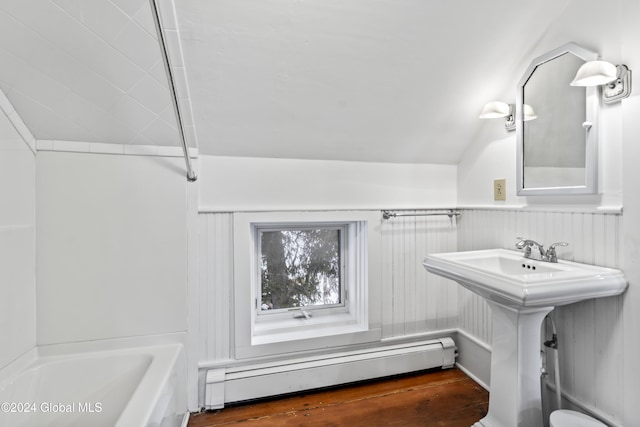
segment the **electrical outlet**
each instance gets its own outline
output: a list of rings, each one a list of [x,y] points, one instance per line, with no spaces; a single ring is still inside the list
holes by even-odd
[[[498,201],[502,201],[506,200],[506,179],[496,179],[498,180],[494,180],[494,200]]]

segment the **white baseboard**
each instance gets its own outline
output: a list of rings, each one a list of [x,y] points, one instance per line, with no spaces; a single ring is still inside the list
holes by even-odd
[[[205,409],[219,409],[228,403],[265,397],[377,378],[439,367],[445,368],[454,366],[456,354],[456,346],[454,340],[448,337],[433,340],[385,346],[381,348],[346,352],[292,360],[235,367],[219,367],[208,370],[206,374],[205,401]]]
[[[458,330],[455,338],[458,349],[458,357],[455,365],[459,368],[480,385],[488,391],[490,387],[491,355],[491,347],[469,334],[461,330]]]

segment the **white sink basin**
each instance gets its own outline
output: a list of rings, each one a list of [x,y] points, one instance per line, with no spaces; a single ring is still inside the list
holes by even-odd
[[[627,288],[627,282],[623,273],[619,270],[579,263],[560,260],[556,264],[524,258],[522,252],[503,249],[483,250],[434,254],[426,256],[422,265],[430,272],[452,279],[488,300],[511,307],[536,307],[565,305],[586,299],[610,296],[621,294]]]
[[[620,295],[628,286],[623,272],[613,269],[559,260],[557,264],[527,259],[519,252],[501,249],[427,255],[422,265],[429,271],[454,280],[487,300],[492,312],[492,346],[489,407],[487,415],[471,427],[539,427],[543,425],[540,385],[541,361],[540,357],[541,325],[545,316],[557,306],[592,298]]]

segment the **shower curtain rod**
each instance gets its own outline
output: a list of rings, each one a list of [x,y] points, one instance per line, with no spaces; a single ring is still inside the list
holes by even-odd
[[[463,214],[461,212],[450,209],[446,212],[435,212],[413,213],[396,213],[385,209],[382,213],[383,218],[386,220],[396,217],[421,216],[442,216],[446,215],[450,218],[460,216]]]
[[[156,0],[149,0],[156,28],[157,35],[165,70],[168,80],[170,95],[172,100],[181,142],[183,150],[187,171],[187,180],[193,182],[197,180],[197,174],[194,172],[185,136],[181,113],[174,81],[173,75],[169,61],[168,53],[161,22],[159,10],[156,4]]]

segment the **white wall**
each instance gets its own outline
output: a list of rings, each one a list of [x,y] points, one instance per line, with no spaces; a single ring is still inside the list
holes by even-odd
[[[56,152],[39,152],[37,158],[37,329],[39,345],[56,343],[184,332],[187,327],[187,183],[182,160],[178,158],[127,156]]]
[[[455,207],[456,198],[456,166],[272,159],[242,158],[200,156],[199,246],[200,266],[198,317],[200,331],[198,361],[205,364],[234,363],[233,318],[234,274],[233,243],[234,213],[245,211],[305,211],[314,210],[367,211],[374,214],[381,221],[373,226],[382,244],[379,256],[368,260],[378,268],[380,276],[375,278],[382,283],[380,311],[375,317],[382,319],[382,340],[409,340],[426,333],[452,329],[457,326],[457,291],[442,279],[426,273],[420,262],[426,253],[454,250],[456,242],[456,220],[445,216],[396,218],[386,221],[382,219],[380,209]],[[332,344],[332,351],[343,350],[349,346],[336,342]],[[292,352],[279,357],[293,357],[300,353]],[[382,345],[375,341],[371,346]]]
[[[517,233],[525,233],[528,237],[548,243],[565,238],[574,246],[567,253],[584,262],[617,266],[624,270],[631,285],[623,297],[582,303],[558,311],[564,356],[561,367],[569,392],[582,404],[600,411],[615,425],[640,425],[637,403],[640,399],[640,371],[634,357],[640,350],[640,340],[635,327],[639,321],[640,301],[636,287],[640,279],[637,259],[640,253],[640,173],[637,166],[640,162],[639,139],[640,93],[636,90],[632,96],[618,104],[602,106],[599,161],[600,167],[599,194],[595,196],[557,197],[518,197],[515,192],[515,169],[516,143],[515,134],[504,132],[501,121],[486,121],[481,132],[460,163],[458,170],[458,205],[495,207],[464,218],[477,221],[473,226],[462,227],[459,232],[461,250],[497,246],[510,247]],[[600,1],[573,1],[550,27],[533,52],[523,52],[521,68],[523,72],[532,58],[569,41],[573,41],[598,51],[604,59],[617,63],[625,63],[633,70],[640,70],[640,32],[634,18],[640,14],[638,1],[622,0],[611,4],[604,20]],[[468,311],[468,298],[461,296],[461,318],[465,328],[489,342],[490,318],[481,306]],[[493,179],[507,177],[507,202],[494,202],[491,188]],[[624,212],[617,222],[605,219],[612,216],[596,213],[598,209],[624,206]],[[534,207],[534,211],[509,212],[499,208],[520,206]],[[515,75],[508,84],[507,97],[511,96],[521,75]],[[586,209],[595,212],[582,217]],[[574,218],[567,222],[566,214]]]
[[[618,208],[623,205],[622,194],[623,187],[622,168],[619,167],[623,154],[620,118],[622,111],[620,103],[603,107],[601,115],[601,128],[599,148],[599,173],[598,194],[594,195],[573,196],[569,198],[561,196],[533,197],[521,197],[516,194],[516,166],[517,145],[515,132],[505,132],[502,120],[486,120],[482,130],[465,153],[458,166],[458,206],[475,207],[509,207],[533,205],[545,206],[562,204],[568,206],[587,206],[605,208]],[[493,201],[493,180],[506,178],[507,189],[505,201]]]
[[[36,339],[35,286],[35,156],[14,129],[4,113],[0,109],[0,296],[0,368],[34,347]]]
[[[316,209],[322,210],[341,209],[358,209],[452,207],[456,205],[456,166],[446,165],[393,164],[335,161],[200,156],[200,194],[199,207],[201,211],[222,211]]]
[[[618,394],[621,398],[624,425],[640,425],[640,414],[637,409],[640,398],[640,372],[635,355],[640,354],[640,335],[637,330],[640,323],[640,271],[640,201],[640,145],[640,119],[640,93],[637,82],[640,75],[640,26],[638,26],[636,17],[640,15],[640,3],[634,2],[629,4],[629,9],[624,11],[621,51],[621,57],[629,67],[635,71],[635,94],[622,102],[621,129],[621,137],[623,141],[624,156],[620,164],[623,170],[624,194],[623,198],[625,223],[624,232],[621,238],[623,245],[623,257],[622,262],[626,274],[630,282],[630,286],[623,300],[622,326],[616,331],[624,337],[623,347],[619,350],[625,355],[622,367],[623,376],[618,387]]]
[[[517,197],[515,189],[516,132],[506,132],[503,127],[504,119],[483,120],[482,129],[465,153],[458,166],[458,204],[468,206],[489,206],[554,205],[558,204],[600,206],[609,207],[622,205],[623,174],[620,166],[623,155],[622,112],[622,104],[603,105],[600,114],[599,154],[599,194],[595,196],[553,197]],[[625,22],[625,16],[638,7],[632,0],[622,0],[612,3],[608,11],[608,19],[602,19],[602,4],[596,0],[581,1],[573,0],[549,28],[533,50],[520,52],[520,70],[506,82],[504,93],[495,93],[495,97],[511,103],[515,102],[516,86],[532,59],[550,50],[572,41],[598,52],[602,58],[615,63],[625,63],[630,66],[637,56],[638,40],[628,37],[628,48],[623,57],[621,49],[625,31],[634,27],[634,23]],[[507,200],[498,202],[493,201],[493,179],[507,178]],[[513,55],[519,55],[515,45]]]

